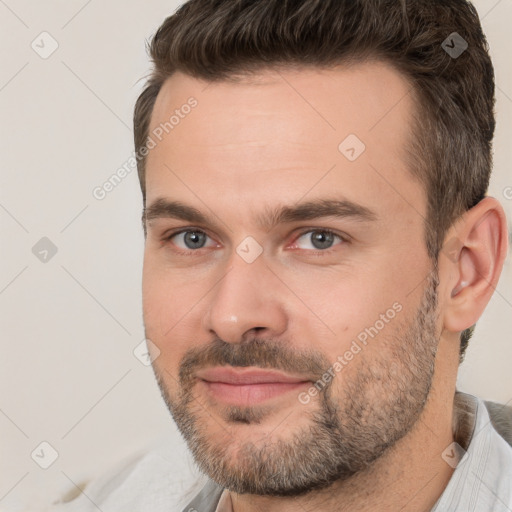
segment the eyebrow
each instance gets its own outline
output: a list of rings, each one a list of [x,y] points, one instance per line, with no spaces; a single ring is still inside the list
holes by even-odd
[[[255,218],[262,229],[269,230],[279,224],[311,220],[327,217],[344,218],[352,218],[356,220],[370,222],[378,219],[377,214],[369,208],[351,201],[344,200],[320,199],[297,204],[292,206],[281,206],[274,208],[267,208],[265,212]],[[173,201],[163,198],[158,198],[148,207],[143,209],[142,220],[144,225],[155,219],[162,218],[173,218],[196,224],[215,225],[216,223],[212,215],[204,214],[195,208],[178,201]]]

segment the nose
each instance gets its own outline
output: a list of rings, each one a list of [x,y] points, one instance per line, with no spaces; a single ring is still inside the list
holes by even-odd
[[[284,301],[284,294],[278,291],[283,287],[281,283],[267,266],[262,256],[252,263],[247,263],[238,254],[234,253],[231,259],[230,264],[225,274],[218,282],[208,296],[207,310],[203,318],[203,326],[210,334],[214,334],[226,342],[239,343],[247,336],[257,333],[262,336],[275,337],[283,334],[287,327],[287,318]]]

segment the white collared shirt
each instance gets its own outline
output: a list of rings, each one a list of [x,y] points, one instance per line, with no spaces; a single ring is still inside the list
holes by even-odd
[[[476,403],[476,419],[471,440],[466,453],[461,458],[447,486],[431,512],[512,512],[512,447],[500,436],[491,423],[488,411],[482,400],[466,394]]]
[[[215,512],[233,512],[232,503],[228,490],[224,490],[221,496],[217,507]]]

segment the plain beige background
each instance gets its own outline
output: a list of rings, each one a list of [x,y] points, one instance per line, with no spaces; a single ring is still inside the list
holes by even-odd
[[[132,352],[144,340],[141,309],[141,274],[143,237],[140,225],[141,197],[135,170],[101,201],[92,192],[125,164],[133,152],[131,119],[133,106],[149,67],[144,43],[179,3],[175,1],[68,0],[58,1],[0,0],[1,65],[0,70],[1,153],[0,218],[2,233],[0,279],[0,301],[2,340],[0,367],[0,511],[33,510],[87,478],[97,476],[123,457],[167,435],[176,443],[176,487],[179,492],[193,478],[191,464],[155,384],[151,368],[141,363]],[[512,402],[512,342],[512,265],[509,257],[496,293],[478,328],[460,372],[459,389],[500,402]],[[476,4],[489,40],[496,70],[498,126],[495,142],[495,170],[490,193],[500,199],[512,219],[512,78],[510,22],[512,18],[512,0],[478,0]],[[51,455],[51,449],[39,443],[47,441],[59,456],[47,470],[36,464],[37,454]]]

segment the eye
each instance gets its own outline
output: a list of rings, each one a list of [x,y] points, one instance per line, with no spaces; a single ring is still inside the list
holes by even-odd
[[[331,248],[337,242],[344,242],[345,240],[340,236],[329,230],[319,229],[314,230],[310,230],[299,236],[294,243],[294,248],[320,250],[326,250]]]
[[[198,230],[185,230],[171,235],[166,239],[170,241],[180,249],[187,250],[195,250],[210,247],[214,247],[217,245],[205,232]]]

